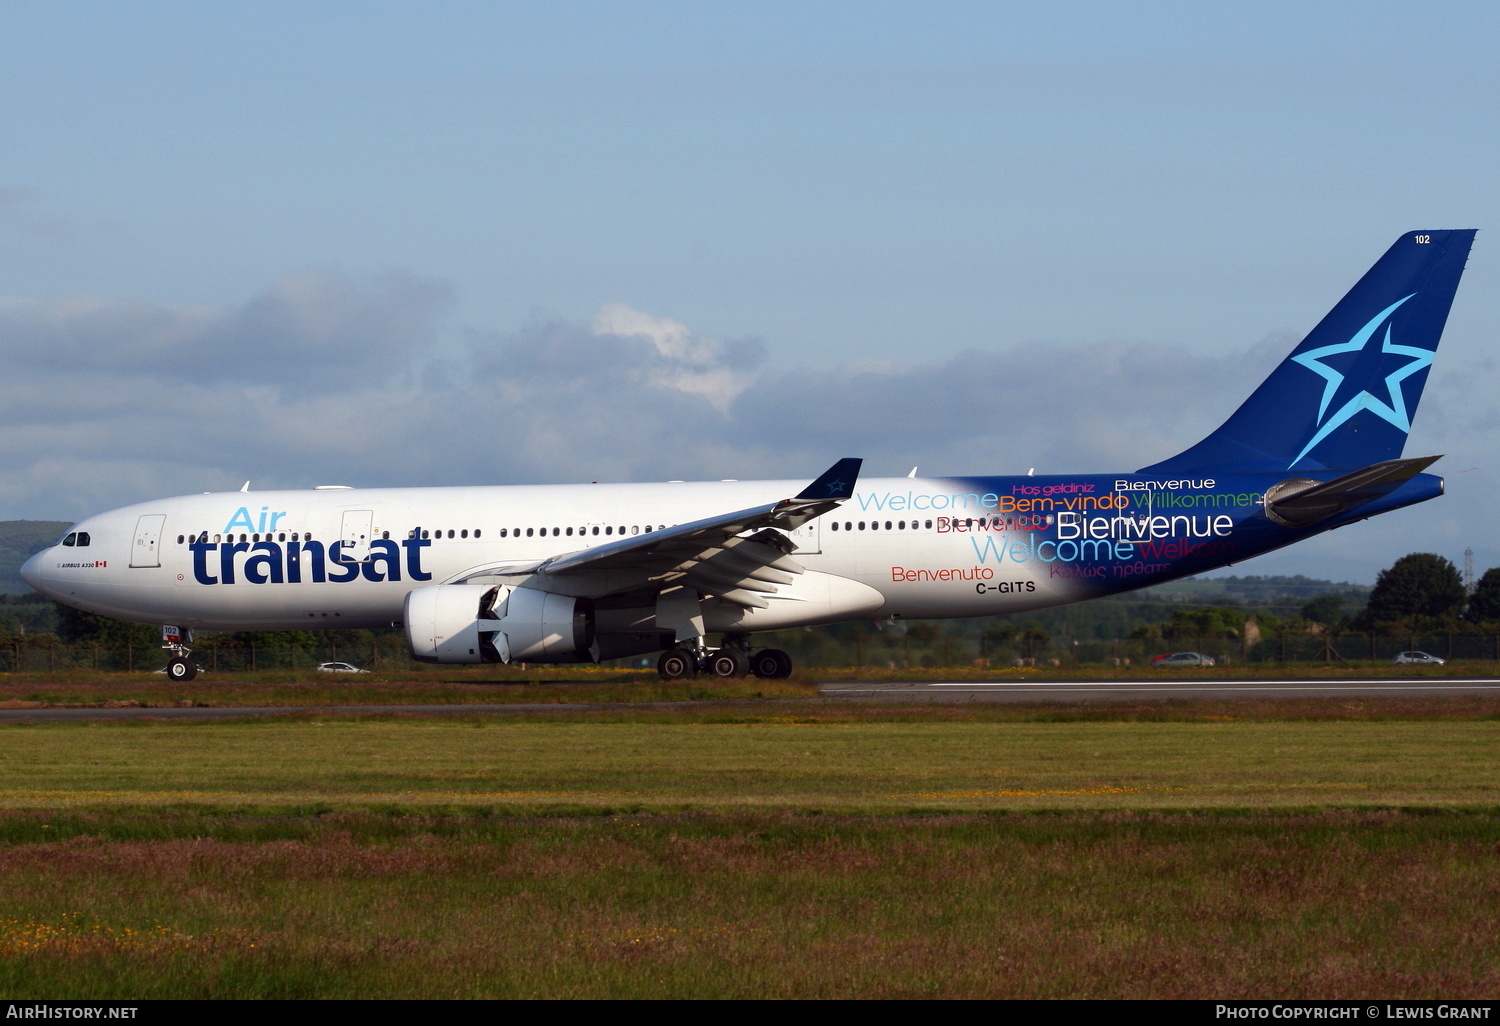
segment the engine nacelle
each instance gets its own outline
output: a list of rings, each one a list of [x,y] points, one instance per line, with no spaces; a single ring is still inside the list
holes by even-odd
[[[405,598],[405,626],[410,653],[415,660],[438,663],[527,662],[566,662],[593,661],[594,617],[590,600],[507,586],[453,584],[414,589]]]

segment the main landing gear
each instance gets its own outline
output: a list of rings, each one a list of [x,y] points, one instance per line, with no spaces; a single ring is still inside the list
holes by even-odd
[[[661,677],[672,680],[695,676],[701,674],[722,679],[736,679],[751,675],[764,679],[783,679],[792,675],[793,661],[784,651],[777,649],[752,650],[746,634],[725,634],[721,648],[709,650],[699,638],[693,647],[677,647],[664,652],[657,663]]]
[[[162,630],[163,648],[171,653],[166,669],[167,677],[174,682],[189,682],[195,678],[199,669],[196,663],[189,658],[191,650],[188,646],[192,643],[191,628],[180,629],[174,625],[163,625]]]

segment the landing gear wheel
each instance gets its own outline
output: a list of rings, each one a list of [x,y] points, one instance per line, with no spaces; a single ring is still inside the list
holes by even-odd
[[[721,648],[710,655],[708,661],[708,670],[716,677],[723,679],[742,678],[750,672],[750,662],[747,656],[737,649]]]
[[[166,669],[167,677],[174,682],[188,682],[193,680],[196,676],[198,668],[195,663],[186,658],[179,656],[175,656],[169,660]]]
[[[757,652],[751,659],[751,669],[756,677],[764,679],[783,679],[790,676],[793,668],[792,660],[783,650],[768,649]]]
[[[694,676],[697,671],[697,658],[691,651],[679,648],[674,648],[663,653],[659,659],[658,666],[658,673],[666,679],[673,680]]]

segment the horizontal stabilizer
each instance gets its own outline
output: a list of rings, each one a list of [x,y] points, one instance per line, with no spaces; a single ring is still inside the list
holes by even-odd
[[[1390,492],[1438,460],[1440,455],[1380,462],[1327,482],[1320,483],[1305,479],[1288,479],[1268,489],[1265,496],[1265,514],[1275,522],[1290,527],[1305,527],[1365,504]]]

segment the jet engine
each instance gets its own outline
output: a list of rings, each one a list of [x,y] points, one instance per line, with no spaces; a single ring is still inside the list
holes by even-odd
[[[529,662],[573,662],[593,660],[594,614],[591,600],[508,586],[451,584],[416,589],[406,595],[404,620],[409,648],[414,660],[436,663]]]

